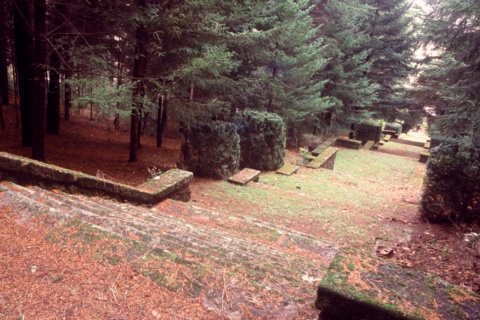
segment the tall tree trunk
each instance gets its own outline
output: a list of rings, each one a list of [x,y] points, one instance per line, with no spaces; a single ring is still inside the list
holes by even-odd
[[[60,59],[58,53],[54,49],[50,56],[50,61],[49,82],[47,100],[47,108],[46,129],[46,133],[54,135],[58,135],[59,133],[60,101],[60,77],[58,71],[60,67]]]
[[[34,73],[32,51],[33,53],[33,35],[31,31],[32,21],[32,10],[30,1],[26,0],[16,0],[13,7],[14,23],[14,34],[16,57],[16,61],[20,102],[22,138],[22,147],[31,147],[33,136],[33,116],[32,109],[34,100],[33,91],[33,85]]]
[[[14,103],[15,114],[16,124],[16,129],[20,128],[20,123],[18,113],[18,75],[16,65],[16,60],[14,50],[11,50],[12,71],[13,75],[13,83]]]
[[[163,142],[163,134],[166,126],[167,120],[167,106],[168,102],[166,94],[165,96],[161,95],[159,99],[158,111],[157,116],[157,140],[156,145],[157,147],[161,147]]]
[[[3,102],[1,94],[0,97],[0,128],[1,130],[5,130],[6,128],[6,126],[3,111]]]
[[[34,84],[33,125],[32,158],[36,160],[45,161],[45,114],[46,78],[46,74],[44,66],[46,61],[45,56],[45,49],[44,49],[46,25],[46,0],[34,0],[34,25],[35,29],[34,38],[34,46],[35,50],[34,55],[35,59],[34,72]]]
[[[6,9],[7,3],[3,1],[0,5],[0,95],[4,104],[7,105],[9,104],[9,87],[8,80],[7,47],[6,28],[5,24],[7,23],[6,14]]]
[[[139,145],[139,120],[140,113],[143,108],[143,98],[145,94],[144,78],[146,74],[147,58],[148,51],[147,50],[147,44],[148,38],[146,25],[141,24],[137,27],[136,34],[135,56],[133,72],[133,80],[137,82],[132,94],[132,102],[133,100],[131,116],[130,137],[130,149],[129,162],[135,162],[138,160],[137,153]],[[146,6],[146,0],[138,0],[138,6],[142,8]]]
[[[73,71],[72,69],[73,67],[70,54],[67,49],[66,57],[65,62],[66,60],[65,75],[64,96],[64,120],[69,122],[70,118],[70,114],[72,95],[72,88],[68,81],[68,80],[72,79],[73,75]]]

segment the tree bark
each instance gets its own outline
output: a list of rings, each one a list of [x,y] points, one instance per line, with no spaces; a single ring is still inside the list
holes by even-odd
[[[33,128],[32,151],[32,158],[36,160],[43,161],[45,160],[45,118],[46,79],[45,64],[45,49],[44,49],[46,25],[46,0],[34,0],[34,25],[35,29],[34,38],[34,63],[34,89],[33,93],[34,97],[33,112]]]
[[[157,113],[157,138],[156,145],[157,147],[161,147],[163,142],[163,134],[166,126],[167,120],[167,108],[168,102],[166,94],[165,96],[160,96],[159,101],[159,103]]]
[[[131,115],[130,138],[130,149],[129,162],[134,162],[138,161],[137,153],[139,146],[139,140],[140,136],[139,131],[139,120],[140,113],[143,108],[143,103],[142,103],[145,92],[144,79],[146,74],[147,58],[148,51],[147,46],[148,38],[146,25],[141,24],[137,27],[136,34],[135,56],[133,72],[133,81],[137,81],[135,87],[132,93],[132,110]],[[141,8],[143,8],[147,5],[145,0],[139,0],[137,5]]]
[[[7,21],[6,16],[6,9],[7,4],[5,3],[0,4],[0,96],[3,104],[8,105],[9,103],[9,89],[8,78],[7,49],[6,26]]]
[[[33,83],[34,76],[33,71],[33,59],[32,55],[33,47],[33,35],[31,31],[32,21],[32,17],[30,1],[26,0],[16,0],[13,7],[14,25],[14,34],[16,57],[16,62],[18,81],[20,104],[22,139],[22,147],[31,147],[33,136],[33,116],[32,109],[34,97],[32,93],[34,88]]]
[[[67,67],[66,65],[65,70],[64,101],[64,120],[69,122],[70,118],[70,114],[72,95],[72,90],[71,86],[68,81],[69,80],[73,77],[72,63],[71,58],[69,53],[67,51],[66,55],[66,59]]]
[[[47,134],[58,135],[59,133],[60,102],[60,76],[58,71],[60,67],[60,59],[58,53],[54,50],[50,56],[49,87],[48,85],[47,106],[46,131]]]

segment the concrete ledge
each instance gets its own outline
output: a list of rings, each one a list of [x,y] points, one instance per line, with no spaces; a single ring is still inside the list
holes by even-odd
[[[315,156],[317,156],[321,154],[327,148],[335,144],[337,140],[337,137],[335,136],[331,136],[325,140],[318,146],[312,151],[312,155]]]
[[[354,149],[359,149],[361,148],[361,144],[362,142],[358,140],[343,138],[337,138],[336,142],[336,146],[349,148]]]
[[[244,186],[248,184],[251,181],[257,182],[259,180],[259,176],[261,172],[261,171],[256,170],[249,168],[244,168],[244,169],[232,176],[228,179],[228,182],[239,185]]]
[[[371,140],[369,140],[369,142],[368,140],[362,148],[363,149],[368,150],[372,149],[375,143],[375,141]]]
[[[285,165],[276,171],[276,173],[284,175],[289,176],[297,172],[300,167],[300,166],[292,164],[285,164]]]
[[[313,169],[322,168],[332,170],[334,169],[334,167],[336,156],[338,149],[339,148],[329,147],[318,156],[316,160],[313,161],[308,164],[307,165],[308,168],[315,168]]]
[[[430,156],[430,153],[427,151],[425,151],[420,153],[419,162],[425,163],[429,160]]]
[[[170,170],[151,180],[137,187],[130,186],[64,168],[3,152],[0,152],[0,165],[1,179],[13,181],[19,184],[28,185],[37,185],[49,189],[57,188],[73,193],[80,193],[84,194],[106,196],[122,201],[126,200],[133,203],[142,204],[153,205],[167,198],[173,198],[179,200],[188,201],[190,197],[190,192],[189,185],[193,177],[191,172],[175,169]]]
[[[325,315],[335,319],[363,319],[367,320],[384,319],[477,319],[480,306],[480,296],[457,286],[452,285],[438,277],[426,274],[414,269],[406,269],[388,261],[365,254],[361,254],[350,252],[344,252],[337,255],[330,265],[326,275],[322,280],[318,288],[315,304],[316,308],[322,311],[322,317]]]

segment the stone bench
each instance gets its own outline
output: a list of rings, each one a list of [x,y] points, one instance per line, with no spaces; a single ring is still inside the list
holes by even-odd
[[[375,143],[373,140],[369,140],[369,142],[368,140],[362,148],[363,149],[368,150],[372,149]]]
[[[285,164],[285,165],[276,171],[276,173],[284,175],[289,176],[297,172],[300,167],[300,166],[292,164]]]
[[[90,175],[23,157],[18,156],[3,152],[0,152],[0,180],[9,180],[22,185],[37,185],[47,189],[59,189],[67,192],[110,197],[122,201],[127,201],[138,204],[154,205],[163,200],[169,198],[185,201],[190,200],[190,183],[193,177],[193,173],[186,171],[175,169],[170,170],[136,187],[131,186],[119,183],[106,179]]]
[[[243,186],[247,185],[250,181],[258,182],[261,171],[256,170],[248,168],[245,168],[229,178],[228,181],[234,184],[240,185]]]
[[[335,161],[338,148],[330,147],[327,148],[318,156],[316,160],[311,161],[307,166],[309,168],[317,169],[318,168],[322,168],[326,169],[333,170],[334,168]]]
[[[354,149],[360,149],[361,145],[361,141],[352,139],[344,138],[337,138],[336,142],[336,146]]]
[[[425,150],[426,149],[430,149],[431,143],[431,141],[426,141],[424,145]]]
[[[319,284],[315,305],[317,309],[321,310],[321,315],[329,319],[446,319],[478,319],[480,307],[480,296],[462,288],[448,283],[443,279],[409,268],[403,268],[386,260],[377,258],[365,253],[361,254],[351,251],[338,254],[331,263],[326,274]]]
[[[388,134],[384,137],[383,141],[385,142],[389,142],[392,136],[393,135]]]

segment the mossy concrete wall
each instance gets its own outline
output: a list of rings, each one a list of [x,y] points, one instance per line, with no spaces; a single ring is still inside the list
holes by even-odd
[[[9,180],[24,185],[37,185],[47,189],[60,189],[66,192],[105,196],[113,198],[121,201],[128,201],[133,203],[153,205],[167,198],[173,198],[187,202],[190,198],[190,191],[189,186],[193,176],[191,172],[175,169],[170,170],[151,180],[137,187],[134,187],[100,178],[79,172],[3,152],[0,152],[0,180]]]

